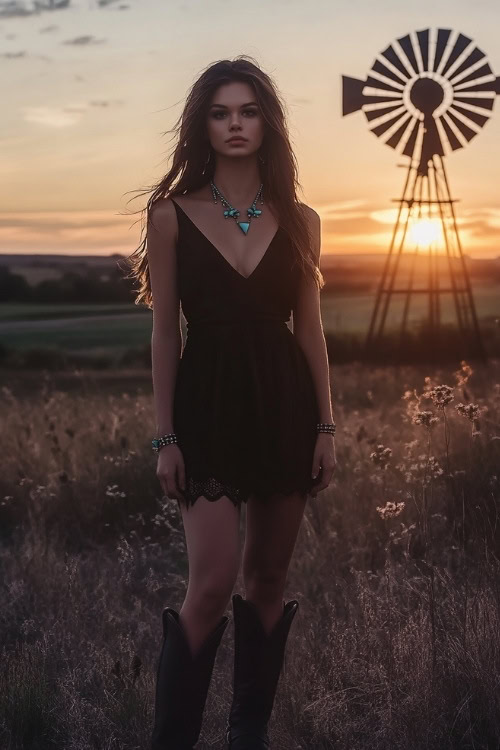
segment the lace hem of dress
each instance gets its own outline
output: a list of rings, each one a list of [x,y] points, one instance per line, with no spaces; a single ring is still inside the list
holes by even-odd
[[[250,491],[234,485],[230,483],[221,481],[213,477],[201,479],[196,479],[192,477],[188,477],[186,483],[186,488],[183,494],[184,499],[187,504],[193,505],[200,496],[204,496],[208,501],[216,501],[226,495],[235,506],[240,506],[242,502],[247,502],[250,495]],[[270,489],[263,495],[269,495],[274,493],[287,494],[291,494],[296,491],[309,495],[314,482],[310,481],[306,485],[298,486],[296,484],[283,487]],[[255,494],[262,497],[263,493],[256,492]]]
[[[219,499],[223,496],[227,496],[234,505],[238,506],[243,502],[247,502],[249,493],[241,488],[226,482],[222,482],[213,477],[202,479],[196,479],[192,477],[188,477],[186,483],[186,488],[183,494],[185,501],[191,505],[201,496],[205,497],[210,501],[215,501]]]

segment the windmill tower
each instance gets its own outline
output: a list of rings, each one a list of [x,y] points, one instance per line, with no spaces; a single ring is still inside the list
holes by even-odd
[[[477,135],[491,116],[495,99],[500,92],[500,79],[494,75],[484,53],[465,35],[441,28],[421,30],[397,39],[377,56],[365,81],[342,75],[343,116],[362,109],[371,131],[385,143],[409,160],[402,196],[394,202],[399,204],[392,238],[379,283],[365,344],[367,350],[379,345],[391,311],[392,322],[399,320],[400,343],[405,338],[411,322],[412,304],[424,318],[427,329],[439,337],[445,314],[454,311],[461,341],[469,345],[471,354],[485,357],[468,270],[462,250],[454,205],[443,158],[451,152],[464,147]],[[447,309],[443,304],[446,294],[453,305]]]

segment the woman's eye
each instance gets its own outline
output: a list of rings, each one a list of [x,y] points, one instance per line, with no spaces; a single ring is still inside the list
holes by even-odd
[[[248,116],[248,115],[252,117],[257,115],[258,114],[257,110],[253,109],[246,109],[248,110],[243,110],[243,113]],[[217,111],[213,113],[214,120],[215,119],[222,119],[226,114],[226,112],[222,111]]]

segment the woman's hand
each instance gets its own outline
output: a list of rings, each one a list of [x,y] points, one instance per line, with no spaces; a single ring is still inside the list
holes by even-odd
[[[183,496],[182,493],[185,489],[185,471],[184,462],[181,450],[176,443],[171,443],[162,447],[159,452],[158,457],[157,469],[156,473],[165,495],[170,498],[181,500]]]
[[[323,433],[319,432],[317,436],[313,460],[312,471],[312,477],[315,478],[319,476],[318,482],[311,490],[312,497],[315,497],[317,493],[328,487],[332,478],[336,463],[335,447],[334,436],[330,433]]]

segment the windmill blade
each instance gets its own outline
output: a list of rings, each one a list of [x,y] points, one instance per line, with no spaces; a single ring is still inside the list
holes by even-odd
[[[478,69],[474,71],[467,76],[463,78],[458,82],[455,82],[454,86],[455,88],[459,85],[467,83],[471,81],[477,80],[485,76],[494,74],[491,68],[487,63]]]
[[[390,113],[400,108],[402,104],[398,103],[389,107],[385,107],[377,109],[368,110],[364,107],[364,111],[368,121],[371,121],[378,118]]]
[[[406,36],[396,39],[403,50],[410,64],[414,71],[418,74],[419,72],[417,61],[413,47],[413,44],[410,35],[406,35]]]
[[[376,60],[373,65],[372,68],[373,71],[385,76],[385,77],[390,79],[399,84],[404,83],[399,75],[396,74],[382,63],[378,60]]]
[[[402,123],[385,143],[392,148],[396,149],[402,138],[407,129],[409,123],[413,118],[409,113]]]
[[[457,112],[469,119],[481,127],[483,127],[488,120],[490,119],[489,116],[482,115],[471,110],[465,109],[455,104],[450,107],[448,111],[453,112]]]
[[[403,155],[408,156],[412,158],[414,154],[417,139],[421,123],[420,121],[416,119],[415,124],[411,133],[406,143],[405,147],[403,151]]]
[[[402,119],[400,118],[404,115],[401,113],[394,117],[370,129],[375,135],[380,136],[388,130],[396,123]]]
[[[425,71],[429,70],[429,29],[425,29],[425,30],[417,32],[417,37],[423,64],[423,68]]]
[[[440,122],[444,129],[450,146],[453,151],[462,148],[463,146],[451,128],[448,122],[444,116],[439,118]]]
[[[462,103],[471,105],[485,109],[493,110],[494,102],[494,98],[473,98],[462,96],[455,94],[454,100]]]
[[[477,133],[459,119],[451,111],[447,111],[447,115],[450,119],[456,126],[460,133],[469,141],[474,137]]]
[[[395,51],[392,45],[389,45],[381,54],[397,69],[401,72],[405,79],[409,79],[409,74],[407,69],[401,60],[399,56]]]
[[[476,47],[475,47],[468,57],[466,59],[454,72],[450,80],[452,82],[462,73],[474,65],[478,62],[486,57],[484,53]],[[471,75],[477,74],[479,72],[477,71]]]
[[[471,39],[460,33],[453,47],[441,73],[444,77],[447,72],[469,45],[472,41]]]
[[[377,90],[387,91],[391,91],[399,94],[400,95],[402,94],[403,86],[397,88],[372,77],[369,75],[366,81],[366,85]]]
[[[436,49],[433,67],[433,71],[437,71],[442,59],[449,39],[451,34],[451,30],[447,29],[438,29],[438,34],[437,38]]]
[[[461,84],[460,84],[455,87],[455,91],[460,91],[461,93],[468,92],[480,92],[484,91],[487,92],[491,92],[495,91],[496,84],[494,80],[486,83],[478,84],[471,86],[466,85],[464,89]]]

